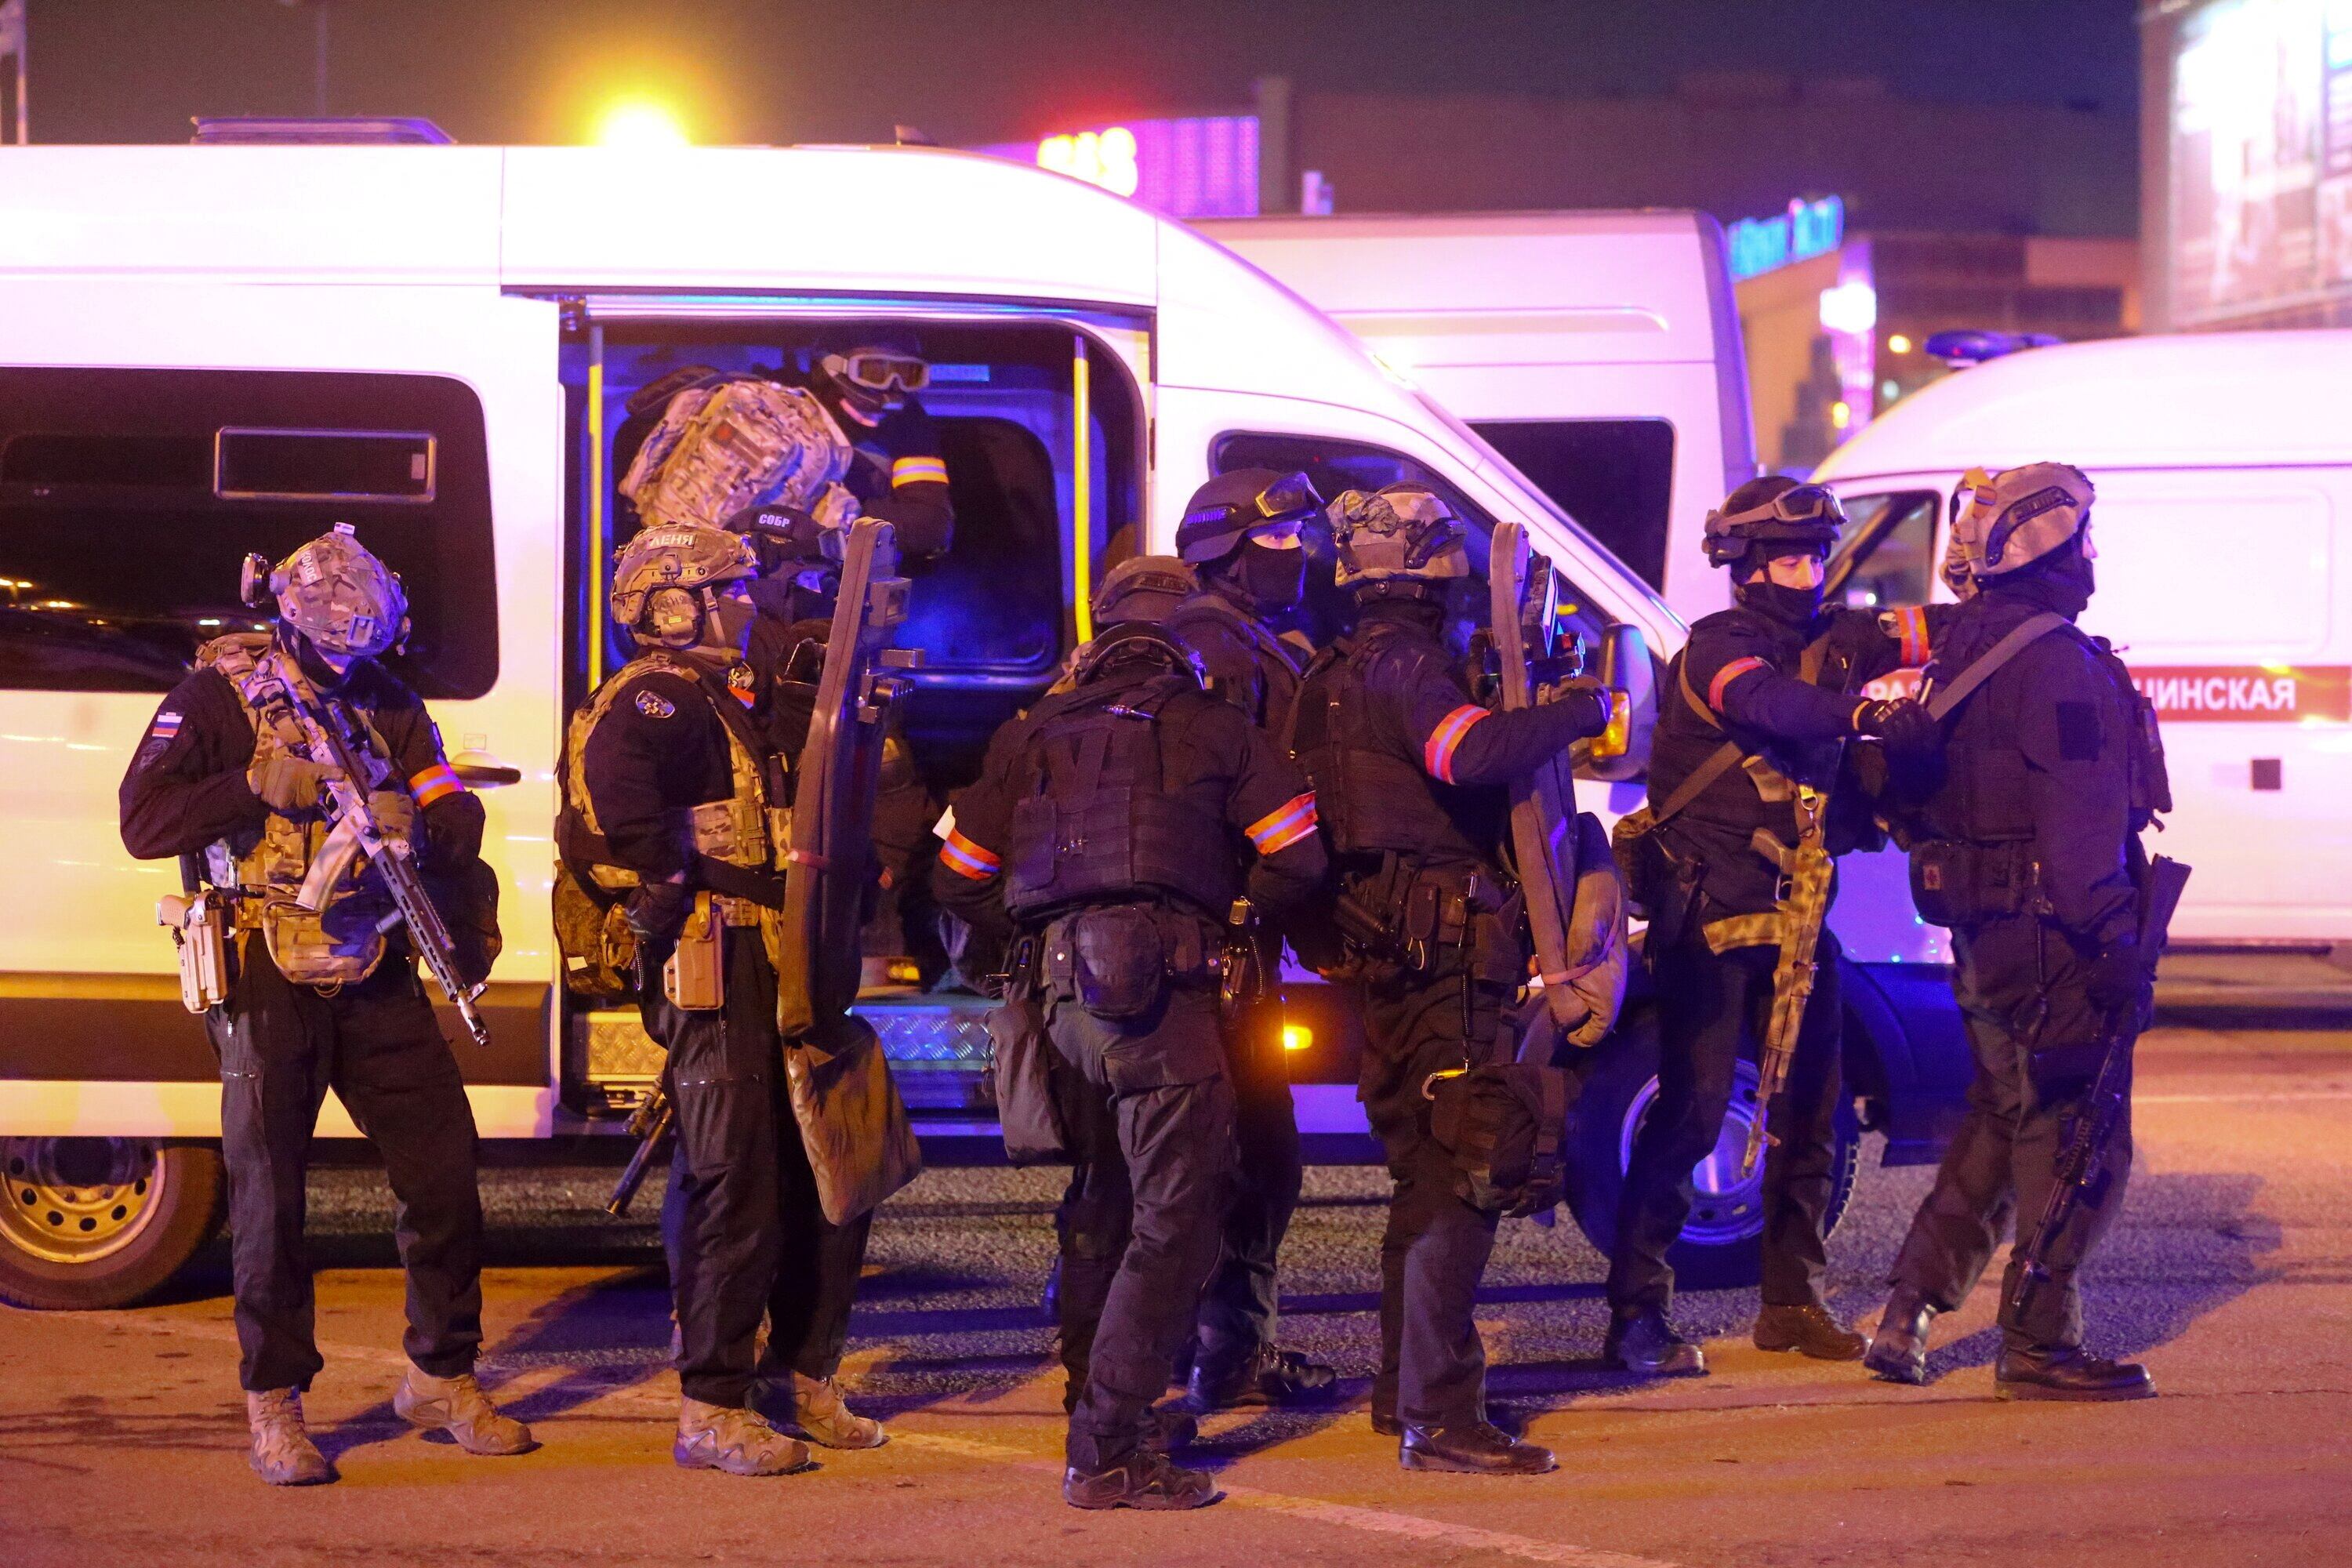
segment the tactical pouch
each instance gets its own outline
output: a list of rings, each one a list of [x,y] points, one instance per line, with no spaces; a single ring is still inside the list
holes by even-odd
[[[713,895],[705,890],[695,894],[695,901],[663,971],[664,994],[671,1005],[684,1011],[712,1011],[722,1007],[724,1000],[724,921]]]
[[[992,1046],[992,1073],[997,1111],[1008,1161],[1014,1164],[1067,1163],[1069,1142],[1049,1061],[1053,1051],[1037,988],[1027,973],[1026,943],[1023,960],[1002,1004],[985,1016]]]
[[[1920,917],[1930,923],[1948,927],[1968,927],[2023,911],[2033,905],[2039,875],[2028,844],[1979,845],[1964,840],[1929,839],[1912,845],[1909,861],[1912,893]]]
[[[1457,1195],[1480,1211],[1518,1217],[1547,1210],[1561,1200],[1565,1173],[1560,1154],[1568,1100],[1567,1073],[1550,1066],[1515,1062],[1431,1076],[1422,1090],[1432,1105],[1432,1136],[1453,1158]]]
[[[635,940],[628,928],[620,904],[599,900],[589,892],[567,860],[557,860],[552,889],[552,912],[567,990],[601,1005],[618,1002],[630,989],[635,963]]]
[[[1047,929],[1045,971],[1058,990],[1074,996],[1088,1013],[1107,1021],[1129,1020],[1149,1013],[1160,1000],[1169,974],[1171,955],[1152,910],[1134,905],[1080,912]]]
[[[1649,922],[1645,951],[1654,952],[1682,940],[1697,905],[1705,867],[1700,861],[1675,855],[1667,846],[1649,806],[1645,805],[1620,819],[1612,834],[1612,849],[1625,882],[1631,913]]]
[[[166,895],[157,904],[158,923],[171,930],[177,953],[183,1004],[191,1014],[202,1014],[226,1000],[227,993],[226,942],[227,911],[219,893],[210,890],[196,893]]]
[[[282,975],[291,983],[328,989],[365,979],[382,961],[385,951],[384,936],[371,921],[351,918],[363,913],[362,900],[344,900],[324,916],[285,898],[273,898],[263,905],[259,922],[267,951]]]

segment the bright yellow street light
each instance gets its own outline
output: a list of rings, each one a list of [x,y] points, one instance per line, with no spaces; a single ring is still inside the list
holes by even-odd
[[[654,101],[640,99],[622,100],[609,107],[598,120],[593,135],[596,145],[639,150],[656,150],[688,146],[691,140],[683,125],[668,109]]]

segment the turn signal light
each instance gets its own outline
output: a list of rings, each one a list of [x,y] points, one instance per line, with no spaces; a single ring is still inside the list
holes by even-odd
[[[1302,1025],[1286,1024],[1281,1028],[1281,1042],[1285,1051],[1301,1051],[1310,1048],[1313,1043],[1313,1035],[1311,1029]]]
[[[1594,759],[1606,759],[1624,756],[1630,749],[1631,727],[1630,693],[1621,689],[1612,689],[1610,695],[1612,709],[1610,721],[1602,732],[1592,740],[1589,752]]]

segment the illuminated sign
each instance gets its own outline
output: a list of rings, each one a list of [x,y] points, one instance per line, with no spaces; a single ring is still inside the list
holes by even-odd
[[[1258,211],[1259,123],[1255,115],[1134,121],[1050,134],[1034,142],[986,144],[974,149],[1081,179],[1180,218],[1256,216]]]
[[[1842,198],[1832,195],[1811,201],[1791,200],[1786,211],[1768,218],[1736,220],[1727,230],[1730,270],[1737,280],[1833,251],[1843,241],[1844,215]]]
[[[2352,667],[2135,667],[2132,671],[2134,683],[2154,706],[2161,721],[2312,722],[2352,722]]]

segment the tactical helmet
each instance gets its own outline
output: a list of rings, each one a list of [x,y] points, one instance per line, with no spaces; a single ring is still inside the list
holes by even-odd
[[[1141,620],[1129,620],[1110,626],[1078,649],[1072,661],[1069,677],[1072,687],[1087,685],[1115,666],[1139,659],[1160,664],[1205,690],[1207,673],[1198,656],[1158,625]]]
[[[1198,579],[1191,566],[1179,557],[1163,555],[1139,555],[1119,563],[1107,574],[1093,596],[1090,606],[1093,621],[1102,626],[1127,621],[1164,622],[1181,601],[1199,590]]]
[[[1837,497],[1822,486],[1800,482],[1782,475],[1769,475],[1741,485],[1705,518],[1703,546],[1710,565],[1736,565],[1747,560],[1753,547],[1780,545],[1826,553],[1836,545],[1848,520]]]
[[[814,368],[823,388],[855,421],[871,427],[888,413],[902,405],[908,395],[926,390],[929,383],[929,365],[908,343],[886,340],[862,342],[819,354]]]
[[[338,522],[330,532],[303,544],[273,569],[259,554],[246,557],[240,590],[244,603],[257,609],[274,595],[279,618],[327,653],[353,658],[372,657],[399,646],[408,632],[407,603],[400,576],[358,542],[352,524]]]
[[[2092,482],[2080,469],[2059,462],[2039,462],[1990,474],[1981,468],[1969,469],[1955,492],[1956,513],[1952,531],[1954,548],[1963,555],[1969,576],[1979,582],[2012,573],[2063,548],[2086,527],[2095,493]]]
[[[1327,509],[1338,557],[1335,582],[1342,588],[1399,580],[1431,583],[1468,576],[1464,525],[1443,499],[1425,486],[1399,481],[1372,493],[1351,489],[1342,493]]]
[[[609,604],[614,621],[669,648],[688,648],[702,639],[705,613],[715,608],[718,584],[758,576],[759,565],[752,545],[739,534],[697,523],[668,523],[643,530],[615,552]]]
[[[1219,560],[1231,553],[1254,531],[1274,525],[1290,524],[1286,542],[1296,543],[1296,525],[1314,516],[1323,504],[1307,474],[1252,467],[1215,476],[1195,491],[1185,510],[1175,539],[1181,559],[1195,564]]]

